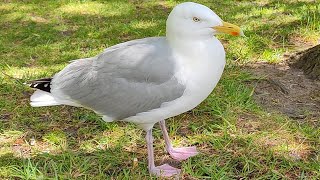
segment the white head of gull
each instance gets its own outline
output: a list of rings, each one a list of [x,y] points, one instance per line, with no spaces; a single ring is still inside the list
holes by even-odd
[[[167,164],[155,166],[154,159],[152,129],[155,123],[159,122],[165,140],[166,148],[171,157],[177,160],[184,160],[198,153],[195,147],[187,147],[173,148],[165,126],[165,119],[178,115],[192,109],[202,102],[212,91],[221,77],[225,64],[225,52],[221,43],[214,35],[222,32],[236,36],[244,35],[239,27],[224,21],[207,7],[196,3],[188,2],[177,5],[170,14],[167,20],[166,37],[155,37],[133,40],[110,47],[96,57],[75,60],[51,78],[40,79],[32,81],[30,87],[38,89],[31,97],[31,105],[35,107],[59,105],[66,105],[89,108],[100,115],[105,122],[118,121],[126,121],[135,123],[147,132],[146,137],[148,152],[148,168],[151,174],[159,176],[172,176],[180,173],[180,169],[175,168]]]

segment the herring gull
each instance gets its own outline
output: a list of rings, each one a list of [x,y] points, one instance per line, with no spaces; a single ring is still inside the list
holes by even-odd
[[[102,53],[94,57],[75,60],[51,78],[35,80],[31,82],[30,87],[37,89],[31,97],[31,106],[38,107],[42,106],[67,105],[88,108],[102,116],[103,120],[107,122],[118,121],[133,122],[146,131],[146,136],[148,155],[148,168],[150,173],[159,176],[171,176],[180,173],[180,169],[175,168],[167,164],[155,166],[154,159],[152,129],[155,123],[159,122],[165,141],[166,149],[173,159],[184,160],[198,153],[195,147],[188,147],[174,148],[171,143],[165,125],[165,119],[178,115],[194,108],[207,98],[218,82],[223,72],[225,64],[225,52],[221,43],[214,35],[221,33],[225,33],[240,37],[244,33],[238,26],[225,22],[206,6],[190,2],[186,2],[176,6],[168,16],[166,24],[166,37],[152,37],[125,42],[105,49]]]

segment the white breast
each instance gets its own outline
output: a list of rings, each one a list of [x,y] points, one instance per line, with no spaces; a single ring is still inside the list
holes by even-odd
[[[197,106],[204,100],[205,100],[212,91],[218,82],[221,76],[224,69],[225,63],[225,52],[223,47],[219,41],[214,38],[213,41],[204,42],[194,49],[194,52],[188,52],[188,54],[182,54],[177,53],[175,58],[177,61],[177,67],[175,77],[181,82],[179,83],[185,84],[186,88],[184,94],[179,98],[173,101],[169,102],[163,103],[160,108],[156,109],[146,112],[140,113],[135,116],[125,119],[125,121],[133,122],[137,124],[145,130],[152,128],[155,123],[162,120],[175,116],[190,110]]]

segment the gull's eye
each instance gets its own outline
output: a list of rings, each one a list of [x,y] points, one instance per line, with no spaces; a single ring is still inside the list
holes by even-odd
[[[195,22],[199,22],[201,20],[199,18],[195,17],[193,17],[193,21]]]

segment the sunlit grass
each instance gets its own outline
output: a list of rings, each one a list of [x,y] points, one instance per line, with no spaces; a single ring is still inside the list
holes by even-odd
[[[151,21],[132,21],[134,22],[130,23],[131,27],[137,29],[143,29],[152,28],[156,26],[157,24],[157,22]]]
[[[97,2],[93,2],[87,1],[89,2],[77,3],[69,3],[59,8],[58,11],[62,11],[60,12],[65,13],[68,15],[91,15],[104,16],[112,18],[112,16],[124,15],[131,11],[132,6],[129,4],[125,2],[102,3]]]

